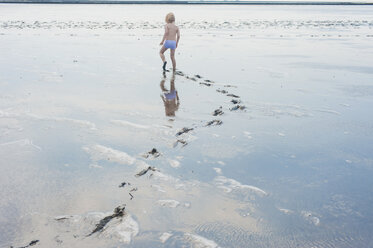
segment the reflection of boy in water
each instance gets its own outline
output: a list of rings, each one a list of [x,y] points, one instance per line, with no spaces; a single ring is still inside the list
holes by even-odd
[[[172,76],[170,80],[170,90],[168,91],[165,87],[164,85],[166,80],[166,74],[164,73],[163,75],[164,77],[161,82],[160,85],[161,88],[163,93],[161,96],[162,99],[165,107],[165,112],[166,116],[173,117],[175,116],[175,112],[178,110],[179,106],[179,100],[178,93],[175,89],[175,75],[173,72]]]

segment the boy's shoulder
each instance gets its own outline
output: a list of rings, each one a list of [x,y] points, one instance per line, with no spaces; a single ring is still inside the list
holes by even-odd
[[[167,22],[166,27],[174,28],[178,28],[177,24],[176,26],[175,23],[168,23]]]

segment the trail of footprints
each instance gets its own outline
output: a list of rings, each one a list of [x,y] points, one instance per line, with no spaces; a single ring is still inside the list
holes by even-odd
[[[112,214],[106,216],[100,220],[98,222],[95,227],[92,227],[92,231],[84,237],[87,238],[95,234],[98,234],[104,231],[106,226],[114,219],[121,220],[127,216],[125,209],[126,205],[122,204],[114,209]],[[176,139],[173,148],[180,144],[182,148],[188,144],[184,139],[180,138],[185,134],[196,129],[206,127],[223,125],[223,121],[219,119],[213,119],[202,125],[196,125],[193,127],[185,127],[180,130],[175,134]],[[228,109],[231,111],[242,110],[246,108],[241,102],[239,95],[232,94],[225,90],[217,89],[216,92],[220,93],[232,98],[230,102],[234,106]],[[203,77],[199,75],[196,75],[192,77],[189,76],[180,71],[177,71],[176,74],[204,86],[210,87],[214,87],[215,82],[211,80],[207,79],[203,79]],[[127,189],[130,197],[130,201],[134,199],[134,193],[139,189],[133,186],[130,182],[126,181],[121,183],[117,186],[120,188]],[[149,178],[153,176],[152,172],[158,171],[160,170],[152,166],[148,166],[134,175],[136,177],[140,177],[148,174]],[[141,155],[144,159],[157,159],[162,155],[156,148],[152,148],[151,150]],[[216,117],[224,115],[223,107],[220,106],[212,112],[212,116]],[[33,246],[39,243],[39,240],[33,240],[28,245],[18,248],[24,248],[28,247]],[[63,221],[70,217],[65,216],[60,218],[55,218],[56,221]],[[230,85],[224,85],[224,87],[230,87],[232,88],[236,86]],[[64,241],[60,240],[61,244]]]
[[[179,137],[189,132],[201,127],[205,127],[222,125],[223,121],[218,119],[214,119],[209,121],[204,125],[200,126],[196,125],[193,127],[185,127],[178,131],[175,135],[177,137],[174,147],[180,143],[183,147],[188,144],[185,140],[178,138]],[[107,223],[113,218],[119,218],[125,215],[124,209],[124,205],[115,209],[113,214],[105,217],[96,225],[96,227],[89,236],[97,232],[102,231]],[[220,93],[232,98],[230,102],[233,104],[233,107],[229,108],[230,111],[243,110],[247,107],[241,104],[240,96],[230,93],[226,90],[217,89],[216,91]],[[180,71],[176,71],[176,74],[194,82],[198,82],[201,86],[202,85],[209,87],[213,87],[215,83],[214,81],[207,79],[203,79],[203,77],[199,75],[195,75],[193,78]],[[155,159],[162,155],[155,147],[149,151],[143,154],[142,157],[146,159]],[[148,166],[148,167],[142,170],[135,175],[135,177],[139,177],[143,176],[148,173],[150,173],[149,177],[153,176],[150,172],[159,171],[158,169],[152,166]],[[118,186],[122,188],[126,186],[131,186],[132,188],[129,190],[130,200],[134,198],[133,192],[137,191],[137,187],[133,187],[130,182],[123,182]],[[212,116],[220,116],[224,115],[223,107],[221,106],[212,112]],[[224,87],[234,87],[236,86],[230,85],[224,85]],[[118,209],[120,210],[118,215]]]
[[[251,235],[244,230],[238,227],[232,226],[226,223],[216,222],[202,224],[196,227],[195,232],[203,237],[210,238],[218,242],[220,245],[232,247],[243,247],[249,243],[256,247],[265,247],[262,245],[272,239],[260,239],[260,237]],[[123,222],[129,215],[125,210],[127,204],[122,204],[114,209],[112,213],[107,215],[99,220],[93,225],[89,233],[84,234],[84,238],[89,238],[95,235],[99,235],[109,227],[110,223]],[[228,92],[227,90],[218,88],[214,91],[231,98],[229,103],[234,106],[225,109],[222,105],[211,112],[212,117],[217,118],[224,116],[224,109],[231,111],[245,111],[246,107],[242,103],[240,96]],[[183,135],[196,130],[203,128],[222,125],[223,121],[219,119],[212,119],[204,124],[194,125],[191,127],[184,127],[175,133],[176,140],[173,147],[180,145],[183,147],[187,145],[187,141],[182,139]],[[191,77],[178,70],[176,74],[196,83],[203,87],[216,87],[215,82],[198,75]],[[139,189],[129,182],[126,181],[121,183],[117,186],[126,190],[131,200],[135,199],[135,193]],[[147,175],[150,179],[155,171],[160,171],[153,166],[149,166],[136,173],[134,176],[138,178]],[[159,159],[163,154],[155,148],[140,155],[145,159]],[[175,242],[180,245],[180,242],[186,242],[185,245],[189,245],[188,240],[175,234],[168,242],[171,245]],[[16,248],[24,248],[33,246],[39,244],[40,240],[33,240],[26,245]],[[56,217],[54,221],[62,222],[72,217],[70,216],[65,216],[61,217]],[[319,221],[308,213],[303,214],[312,221]],[[231,88],[236,87],[231,85],[224,85],[224,87]],[[64,240],[58,240],[60,245]],[[285,240],[285,242],[294,242],[294,241]],[[316,245],[325,244],[321,242]],[[330,240],[331,243],[337,240]]]
[[[180,143],[182,148],[187,145],[189,142],[179,137],[196,129],[202,127],[218,126],[223,124],[223,121],[219,119],[214,119],[209,121],[203,125],[196,125],[193,127],[185,127],[178,131],[175,135],[177,139],[172,146],[175,147]],[[217,89],[216,91],[227,96],[232,98],[230,102],[233,104],[233,107],[229,108],[230,111],[243,110],[247,108],[241,104],[240,96],[230,93],[226,90]],[[203,77],[197,74],[192,77],[186,74],[181,71],[176,71],[176,74],[194,82],[198,82],[200,85],[204,85],[210,87],[216,83],[214,81],[207,79],[203,79]],[[162,154],[154,147],[153,149],[145,153],[141,156],[146,159],[153,159],[157,158]],[[134,176],[139,177],[144,175],[150,171],[159,171],[156,167],[149,166],[138,173]],[[221,106],[212,112],[212,116],[220,116],[224,115],[223,107]],[[131,184],[128,182],[122,182],[118,187],[123,187],[126,185],[130,186]],[[135,197],[131,193],[134,188],[132,188],[129,193],[130,197],[130,201]],[[232,85],[224,85],[224,87],[237,87]],[[150,178],[152,175],[150,173]]]
[[[231,98],[230,104],[231,102],[234,106],[229,108],[230,111],[245,110],[246,106],[241,103],[240,96],[230,93],[227,90],[218,88],[216,92],[226,95],[226,96]],[[193,76],[190,76],[181,71],[175,71],[176,75],[181,76],[187,79],[197,83],[202,86],[213,87],[215,87],[215,82],[211,80],[207,79],[203,79],[203,77],[202,76],[197,74]],[[215,120],[208,121],[205,125],[201,126],[203,127],[222,125],[223,121],[218,119],[214,119]],[[212,113],[213,116],[220,116],[224,115],[223,107],[221,105],[219,108],[215,109]],[[195,127],[193,128],[184,127],[184,128],[177,132],[175,136],[180,136],[180,135],[188,132],[195,129]],[[237,88],[236,86],[228,84],[227,84],[222,87],[231,88]],[[182,142],[184,146],[188,143],[184,140],[182,140],[178,139],[176,143],[180,142],[181,143]]]

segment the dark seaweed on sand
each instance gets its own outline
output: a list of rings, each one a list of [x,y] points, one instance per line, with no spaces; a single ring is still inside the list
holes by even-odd
[[[101,232],[108,223],[114,218],[122,217],[126,215],[125,210],[125,204],[123,205],[118,207],[114,209],[114,213],[113,214],[102,219],[100,221],[97,225],[96,223],[96,228],[88,235],[87,236],[87,237],[92,235],[97,232]]]
[[[149,167],[141,171],[134,176],[139,177],[144,175],[149,171],[156,171],[158,170],[154,167],[150,166]]]
[[[205,85],[210,87],[212,84],[210,83],[200,82],[201,85]]]
[[[216,91],[223,94],[227,94],[228,92],[229,91],[218,89]]]
[[[246,106],[242,105],[236,105],[233,107],[229,109],[232,111],[238,110],[242,110],[246,109]]]
[[[179,136],[184,133],[188,133],[189,131],[193,130],[193,128],[189,128],[185,127],[183,129],[176,133],[176,136]]]
[[[185,74],[181,71],[176,71],[176,74],[180,76],[185,76]]]
[[[141,155],[145,158],[149,158],[147,157],[152,156],[154,158],[156,158],[160,156],[161,155],[159,151],[158,152],[156,148],[153,148],[152,150],[143,155]]]
[[[20,247],[18,248],[25,248],[36,245],[39,241],[40,240],[34,240],[32,241],[28,244],[28,245]],[[15,248],[12,246],[10,246],[10,248]]]
[[[118,186],[120,187],[124,187],[126,185],[131,185],[131,183],[127,182],[129,183],[125,182],[123,182]]]
[[[227,94],[227,96],[228,96],[236,98],[241,98],[239,96],[232,94]]]
[[[222,111],[222,107],[221,105],[218,109],[214,110],[213,115],[214,116],[221,115],[225,113]]]
[[[176,140],[176,143],[175,141],[173,147],[176,147],[179,143],[182,144],[182,147],[186,146],[188,144],[185,140],[180,139]]]
[[[211,120],[213,121],[209,121],[206,125],[206,126],[217,125],[221,125],[223,122],[220,120]]]
[[[241,102],[241,101],[236,99],[232,99],[231,101],[233,104],[237,104]]]

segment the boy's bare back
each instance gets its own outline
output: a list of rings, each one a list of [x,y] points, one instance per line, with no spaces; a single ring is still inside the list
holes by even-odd
[[[163,62],[163,66],[162,67],[165,72],[166,70],[166,66],[167,62],[165,58],[164,53],[167,49],[170,49],[170,56],[172,61],[173,69],[173,70],[177,70],[176,69],[175,51],[178,46],[178,45],[180,38],[180,33],[179,29],[175,24],[175,18],[174,14],[171,12],[166,15],[165,22],[166,22],[165,29],[165,30],[162,41],[161,40],[160,44],[162,47],[159,52],[161,58]]]
[[[179,28],[173,23],[167,23],[165,26],[166,40],[175,40],[177,39],[177,35],[179,35]]]

